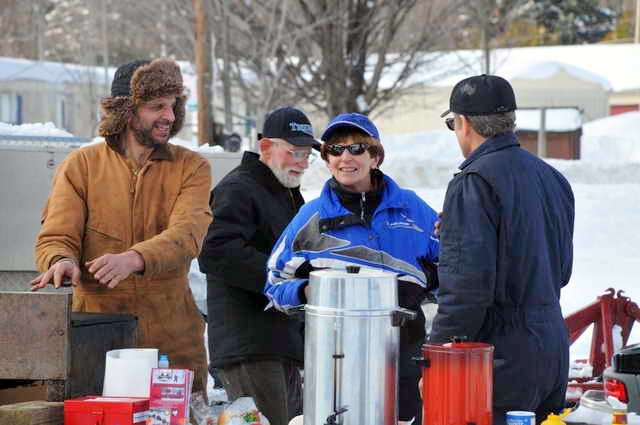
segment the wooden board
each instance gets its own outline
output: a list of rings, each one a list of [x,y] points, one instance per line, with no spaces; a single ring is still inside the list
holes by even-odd
[[[70,321],[72,296],[70,289],[63,289],[54,293],[36,292],[0,291],[0,321],[3,325],[0,329],[0,379],[51,380],[65,380],[69,374],[70,364]]]
[[[0,406],[0,424],[23,425],[63,425],[64,419],[64,410],[62,402],[31,401],[29,402],[19,403]]]

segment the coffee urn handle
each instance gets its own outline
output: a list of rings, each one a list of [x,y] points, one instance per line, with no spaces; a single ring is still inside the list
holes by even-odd
[[[284,313],[289,316],[303,316],[304,318],[305,308],[305,304],[300,304],[300,305],[289,307],[285,307],[284,309]]]
[[[337,410],[327,417],[327,421],[326,421],[325,425],[336,425],[338,424],[337,420],[339,415],[343,415],[342,414],[347,412],[348,410],[348,406],[343,406]]]
[[[417,313],[411,310],[399,307],[393,311],[391,316],[392,322],[392,327],[401,327],[405,325],[408,320],[412,320],[417,317]]]

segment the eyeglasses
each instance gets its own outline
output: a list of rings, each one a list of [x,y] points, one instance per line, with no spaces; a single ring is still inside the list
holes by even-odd
[[[297,162],[301,162],[307,160],[311,163],[313,163],[317,157],[317,154],[311,150],[297,150],[285,148],[285,149],[293,158]]]
[[[314,162],[318,155],[311,149],[289,149],[287,145],[283,142],[278,140],[274,140],[272,141],[278,144],[278,145],[283,147],[285,151],[287,151],[293,158],[297,162],[301,162],[307,160],[310,164]]]
[[[360,155],[364,153],[368,149],[370,145],[366,143],[354,143],[346,146],[334,144],[327,146],[327,153],[333,156],[340,156],[346,150],[348,150],[350,154],[355,155]]]
[[[448,129],[452,131],[456,130],[455,129],[455,125],[454,118],[452,117],[445,119],[445,123]]]

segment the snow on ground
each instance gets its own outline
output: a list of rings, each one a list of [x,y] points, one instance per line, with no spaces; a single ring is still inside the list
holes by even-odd
[[[640,162],[640,112],[627,112],[627,113],[611,116],[605,118],[590,122],[584,125],[583,130],[581,152],[582,158],[586,160],[593,160],[601,162],[614,162],[618,161],[623,162]]]

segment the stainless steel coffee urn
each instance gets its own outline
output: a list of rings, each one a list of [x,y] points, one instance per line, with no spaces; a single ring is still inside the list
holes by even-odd
[[[305,371],[304,394],[304,425],[397,425],[397,415],[399,327],[404,320],[415,317],[415,313],[398,307],[396,274],[378,270],[353,267],[346,270],[321,270],[310,273],[310,292],[305,310]]]

